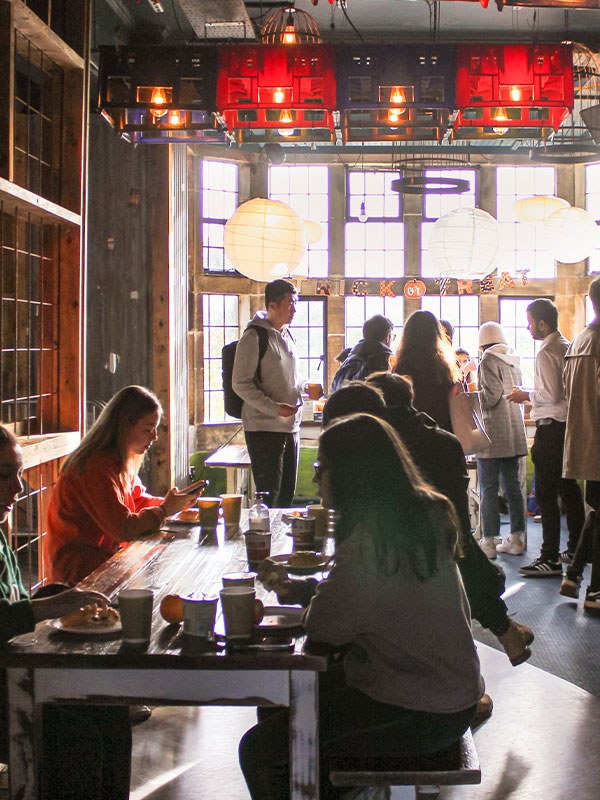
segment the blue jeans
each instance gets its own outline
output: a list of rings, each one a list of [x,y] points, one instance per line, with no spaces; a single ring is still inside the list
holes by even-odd
[[[519,479],[519,456],[502,458],[478,458],[477,463],[481,497],[480,507],[483,532],[484,538],[493,538],[499,535],[500,525],[500,519],[498,499],[500,480],[502,480],[502,485],[509,510],[511,533],[525,533],[525,521],[524,500]]]

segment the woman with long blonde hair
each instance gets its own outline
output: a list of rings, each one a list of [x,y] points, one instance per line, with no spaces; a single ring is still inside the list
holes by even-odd
[[[52,580],[73,585],[80,581],[117,551],[121,543],[130,541],[140,535],[160,528],[167,517],[190,506],[196,499],[195,495],[183,494],[172,488],[165,497],[155,497],[147,493],[138,476],[145,455],[156,439],[162,408],[156,396],[146,388],[134,385],[123,388],[108,402],[95,423],[76,449],[65,461],[53,492],[48,511],[48,531],[44,551],[47,572]]]

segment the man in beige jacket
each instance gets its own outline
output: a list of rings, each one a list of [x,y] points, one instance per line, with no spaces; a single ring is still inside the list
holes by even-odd
[[[569,404],[567,417],[563,469],[563,477],[568,478],[584,479],[586,483],[585,500],[592,509],[588,515],[573,560],[561,585],[560,593],[565,596],[577,598],[584,568],[587,562],[593,558],[591,580],[586,592],[585,607],[600,610],[600,278],[596,278],[589,287],[589,294],[596,317],[575,339],[565,354],[566,364],[564,374],[565,388]]]

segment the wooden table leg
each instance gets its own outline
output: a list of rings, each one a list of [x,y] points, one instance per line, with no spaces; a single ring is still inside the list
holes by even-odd
[[[318,724],[318,673],[309,671],[292,671],[290,677],[290,800],[319,800],[319,747]]]
[[[19,668],[7,668],[8,703],[9,707],[8,721],[9,737],[9,795],[12,800],[37,800],[40,771],[41,735],[41,724],[36,725],[34,697],[35,693],[34,670]]]

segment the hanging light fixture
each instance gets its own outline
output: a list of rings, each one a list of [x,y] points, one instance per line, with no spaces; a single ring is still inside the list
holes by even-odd
[[[266,44],[292,45],[301,44],[321,44],[322,40],[317,24],[311,15],[304,11],[291,7],[285,7],[274,10],[267,18],[261,32],[261,43]]]
[[[496,108],[494,112],[493,117],[494,122],[500,123],[508,121],[507,113],[505,108],[500,106]],[[505,135],[508,131],[508,127],[499,127],[493,126],[493,132],[500,136]]]
[[[544,222],[553,213],[563,208],[567,208],[571,205],[566,200],[553,196],[546,196],[536,195],[519,200],[514,203],[512,208],[515,218],[519,222],[528,222],[539,223]]]

